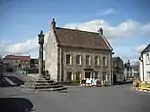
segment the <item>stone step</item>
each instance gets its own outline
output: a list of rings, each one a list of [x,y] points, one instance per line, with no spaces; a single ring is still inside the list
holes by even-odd
[[[33,82],[42,83],[54,83],[54,81],[52,80],[36,80]]]
[[[51,83],[45,82],[46,83],[41,82],[43,83],[37,82],[33,82],[37,85],[48,85],[46,84],[55,85],[61,84],[56,82]]]
[[[53,86],[50,85],[46,86],[34,86],[32,87],[36,89],[47,88],[59,88],[64,86],[60,85],[57,85]]]

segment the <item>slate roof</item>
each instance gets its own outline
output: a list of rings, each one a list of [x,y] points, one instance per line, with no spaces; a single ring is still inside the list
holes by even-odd
[[[111,50],[103,38],[104,37],[101,37],[99,33],[90,32],[77,30],[75,29],[70,29],[55,27],[55,32],[57,40],[59,45],[63,46],[74,47],[81,48],[96,49],[107,50]]]
[[[124,61],[119,57],[113,57],[113,61]]]
[[[141,54],[146,52],[150,51],[150,43],[141,53]]]

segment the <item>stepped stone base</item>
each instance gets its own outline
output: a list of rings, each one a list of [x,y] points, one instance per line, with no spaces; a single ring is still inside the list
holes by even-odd
[[[46,77],[40,77],[42,76],[39,77],[36,79],[32,81],[26,82],[24,85],[20,86],[26,89],[26,90],[37,91],[56,91],[67,90],[67,88],[63,86],[63,85],[59,83],[54,81],[54,80],[47,79]]]

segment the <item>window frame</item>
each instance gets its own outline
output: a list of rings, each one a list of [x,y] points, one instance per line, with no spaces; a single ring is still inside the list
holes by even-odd
[[[91,56],[90,55],[86,55],[86,65],[90,66],[91,64]],[[88,59],[88,64],[87,62]],[[88,58],[87,59],[87,57],[88,57]]]
[[[65,56],[65,64],[67,65],[71,65],[72,63],[71,56],[72,55],[67,53]],[[69,63],[67,63],[67,55],[70,55],[70,58]]]
[[[95,55],[95,66],[100,66],[100,57],[97,55]]]
[[[103,66],[107,66],[107,58],[108,57],[104,56],[102,58],[102,64]],[[104,61],[104,59],[105,59],[105,60]]]
[[[69,81],[69,82],[72,81],[72,72],[71,71],[66,71],[66,81]],[[68,78],[69,75],[71,76]],[[70,74],[69,74],[70,73]]]
[[[150,53],[146,54],[146,64],[149,65],[150,65],[150,54],[148,54]]]
[[[82,56],[81,55],[77,55],[76,56],[76,65],[82,65]],[[78,57],[79,56],[79,60],[78,60],[77,61]],[[79,63],[77,62],[79,61]]]
[[[147,78],[149,82],[150,80],[150,71],[147,71]]]

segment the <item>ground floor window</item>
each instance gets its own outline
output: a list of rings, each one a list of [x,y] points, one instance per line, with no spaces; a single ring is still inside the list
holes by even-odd
[[[148,81],[150,81],[150,71],[147,72]]]
[[[98,79],[98,72],[95,72],[95,77],[93,78]]]
[[[80,76],[81,72],[77,72],[76,75],[76,80],[80,80]]]
[[[72,79],[72,72],[69,72],[69,70],[66,74],[66,81],[71,81]]]
[[[102,76],[102,80],[106,80],[106,72],[103,72]]]

